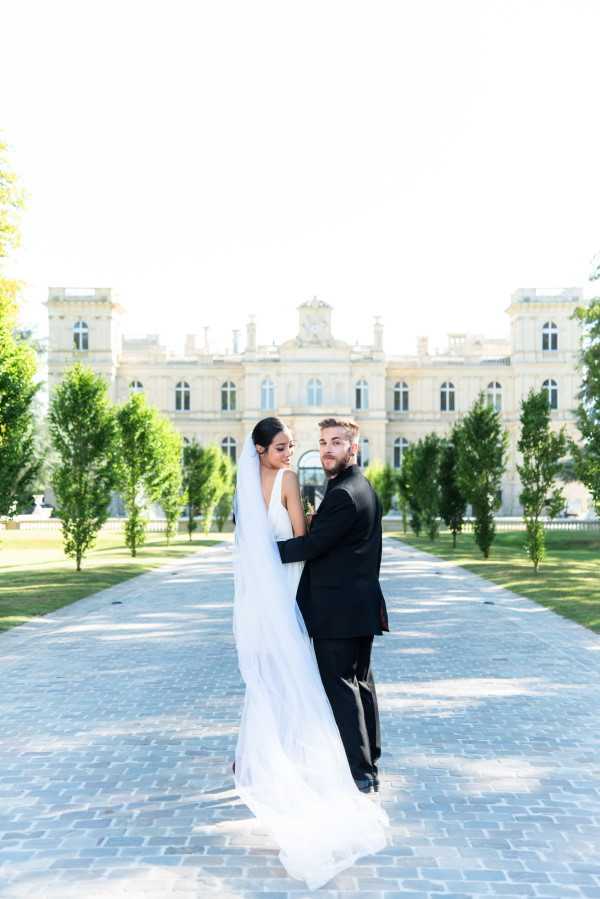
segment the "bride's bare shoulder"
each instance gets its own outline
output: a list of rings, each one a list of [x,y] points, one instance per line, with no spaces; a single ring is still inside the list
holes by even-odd
[[[286,496],[294,496],[299,494],[299,483],[297,473],[290,469],[285,469],[282,478],[282,493]]]

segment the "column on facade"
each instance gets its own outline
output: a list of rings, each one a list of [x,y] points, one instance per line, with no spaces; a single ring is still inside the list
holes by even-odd
[[[175,384],[170,382],[173,380],[167,375],[158,375],[152,379],[153,383],[152,388],[155,393],[157,405],[167,413],[172,414],[175,409],[175,401],[174,394]]]

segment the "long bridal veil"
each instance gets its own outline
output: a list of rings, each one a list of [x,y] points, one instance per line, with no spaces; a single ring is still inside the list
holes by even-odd
[[[386,812],[355,787],[335,721],[321,682],[314,653],[301,616],[289,588],[270,527],[260,485],[259,459],[250,436],[246,441],[238,465],[236,507],[234,631],[241,674],[247,688],[236,753],[236,785],[241,798],[280,847],[280,859],[290,875],[306,882],[310,890],[322,885],[361,856],[379,851],[386,845]]]

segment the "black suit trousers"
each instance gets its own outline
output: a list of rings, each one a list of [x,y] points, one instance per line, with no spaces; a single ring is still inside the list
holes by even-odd
[[[376,692],[370,663],[373,635],[350,638],[314,638],[314,648],[322,681],[339,730],[352,774],[355,779],[377,776],[377,762],[381,754],[380,728]]]

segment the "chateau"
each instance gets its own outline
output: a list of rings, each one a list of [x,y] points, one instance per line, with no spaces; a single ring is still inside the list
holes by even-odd
[[[295,463],[305,490],[322,486],[323,476],[317,451],[318,421],[329,414],[354,417],[361,429],[359,465],[378,459],[399,468],[406,447],[430,431],[445,435],[455,421],[468,411],[480,392],[500,411],[510,435],[508,468],[503,482],[501,515],[520,514],[516,453],[520,403],[531,388],[548,390],[554,424],[576,434],[573,411],[577,403],[579,325],[569,316],[584,299],[578,287],[548,292],[522,288],[513,294],[508,308],[511,335],[506,339],[459,333],[449,333],[446,351],[431,353],[427,337],[418,337],[415,355],[389,356],[383,352],[383,323],[376,317],[370,344],[354,346],[336,339],[332,331],[332,307],[316,298],[299,306],[298,334],[277,346],[258,346],[254,320],[248,321],[244,348],[240,348],[240,331],[233,331],[231,350],[224,354],[211,354],[206,342],[188,334],[183,356],[170,354],[155,334],[141,338],[123,337],[119,326],[122,309],[108,288],[83,289],[50,288],[47,302],[49,321],[48,369],[50,390],[76,360],[85,363],[107,379],[113,401],[124,402],[132,391],[143,391],[151,403],[170,418],[187,442],[195,437],[201,443],[216,443],[235,460],[248,433],[259,419],[275,413],[291,427],[296,443]],[[570,511],[585,515],[590,507],[587,494],[580,484],[568,484],[565,491]]]

